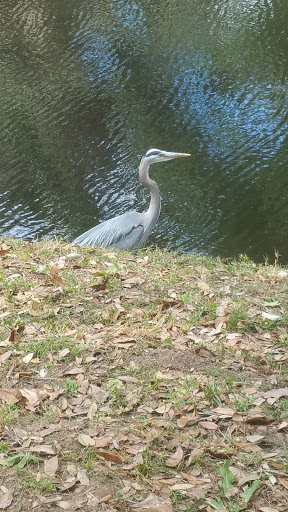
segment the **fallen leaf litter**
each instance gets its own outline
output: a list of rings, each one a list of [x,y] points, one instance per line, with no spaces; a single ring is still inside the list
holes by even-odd
[[[285,512],[288,504],[287,455],[288,436],[287,337],[287,272],[274,266],[258,266],[251,263],[225,263],[207,258],[148,251],[135,255],[77,248],[55,242],[36,244],[7,241],[0,246],[2,280],[0,362],[1,381],[0,480],[0,508],[9,510],[22,498],[22,511],[33,509],[49,510],[52,502],[61,510],[154,511],[190,510],[195,505],[203,512],[237,505],[242,510],[255,507],[262,512]]]

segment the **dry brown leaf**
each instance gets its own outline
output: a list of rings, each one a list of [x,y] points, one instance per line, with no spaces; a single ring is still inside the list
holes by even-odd
[[[78,472],[76,465],[74,464],[67,464],[67,471],[71,476],[75,477],[77,474],[77,470]]]
[[[269,425],[275,422],[276,421],[272,418],[268,418],[264,416],[254,416],[246,419],[245,423],[247,424],[264,425]]]
[[[38,432],[39,436],[43,437],[43,438],[47,436],[52,434],[52,433],[61,431],[62,429],[61,425],[52,424],[51,426],[46,428],[42,429]],[[27,434],[27,432],[25,436],[26,438]]]
[[[80,469],[82,470],[78,470],[77,474],[77,478],[82,485],[89,485],[90,482],[88,477],[87,474],[87,470],[85,469]]]
[[[210,288],[208,284],[204,281],[200,279],[198,279],[197,282],[197,286],[198,286],[200,290],[204,292],[204,295],[206,295],[210,292]]]
[[[260,475],[260,472],[255,472],[248,474],[244,474],[238,481],[238,485],[239,487],[243,487],[247,482],[258,480]]]
[[[279,477],[279,481],[288,491],[288,479],[280,478]]]
[[[0,364],[4,362],[13,354],[14,350],[9,350],[11,351],[7,351],[0,355]]]
[[[268,391],[263,394],[263,397],[266,398],[275,398],[277,399],[283,396],[288,396],[288,387],[284,387],[286,388],[276,388]]]
[[[155,409],[155,413],[156,412],[159,414],[163,414],[168,413],[172,406],[172,403],[168,403],[168,402]]]
[[[219,326],[227,328],[226,327],[228,319],[229,321],[230,313],[226,313],[226,314],[220,316],[215,319],[214,324],[215,322],[215,327],[218,328]]]
[[[118,450],[120,449],[120,445],[119,444],[116,440],[116,439],[113,438],[112,441],[112,443],[115,449]]]
[[[55,484],[58,489],[62,492],[66,492],[68,490],[72,490],[75,486],[78,480],[76,476],[75,478],[68,482],[67,483],[66,481],[64,485],[58,485],[57,483]]]
[[[35,445],[30,447],[29,450],[30,452],[35,453],[44,454],[55,455],[56,453],[56,448],[51,445],[46,445],[42,444],[44,445]]]
[[[3,256],[7,254],[10,250],[11,247],[10,247],[4,243],[1,243],[0,246],[0,255]]]
[[[264,461],[266,459],[277,457],[279,456],[279,452],[277,451],[273,452],[269,452],[264,454],[263,457]]]
[[[266,507],[261,507],[259,508],[259,512],[279,512],[279,509],[277,509],[273,507],[274,508],[270,507],[268,507],[264,506]]]
[[[112,497],[112,494],[107,494],[109,495],[106,495],[99,499],[99,503],[105,503],[109,501]]]
[[[64,335],[62,336],[68,337],[73,335],[77,333],[77,329],[71,329],[67,328],[62,334]]]
[[[126,471],[130,471],[134,469],[138,466],[139,463],[138,462],[134,462],[131,464],[122,466],[121,469],[122,469]]]
[[[261,314],[264,319],[273,320],[271,321],[276,320],[281,318],[281,316],[276,314],[263,311],[262,310]]]
[[[205,482],[204,480],[196,478],[195,476],[185,472],[181,472],[182,477],[190,483],[188,484],[194,485],[192,486],[204,484]]]
[[[56,273],[52,273],[51,276],[51,281],[58,286],[63,287],[67,286],[65,282],[60,275]]]
[[[130,509],[135,510],[139,512],[173,512],[172,506],[171,502],[169,498],[165,499],[152,493],[148,495],[146,499],[141,502],[130,505]]]
[[[211,448],[207,448],[207,452],[214,458],[219,459],[226,459],[231,458],[231,457],[234,453],[234,452],[233,448],[230,448],[226,445],[223,446],[220,442],[218,446],[216,446],[212,445]]]
[[[61,389],[57,389],[51,392],[48,392],[49,397],[49,401],[53,401],[58,398],[61,394],[63,394],[65,390],[60,388]]]
[[[88,419],[93,420],[98,408],[97,404],[93,402],[90,406],[88,411],[87,414]]]
[[[231,341],[235,341],[237,342],[243,335],[244,334],[238,333],[230,333],[226,336],[227,340]]]
[[[0,347],[3,348],[1,347],[6,347],[10,345],[12,343],[9,341],[9,337],[7,338],[2,341],[0,341]],[[0,319],[3,318],[3,313],[1,316],[0,314]]]
[[[83,373],[86,371],[82,368],[80,368],[76,366],[75,366],[71,368],[66,370],[63,372],[63,376],[70,375],[78,375]]]
[[[235,414],[235,410],[229,407],[218,407],[214,409],[212,409],[212,411],[222,415],[233,416]]]
[[[178,446],[175,453],[168,458],[165,463],[166,466],[171,467],[177,467],[180,462],[182,461],[184,454],[182,449],[181,446]]]
[[[20,371],[19,374],[19,376],[24,377],[31,377],[33,375],[32,372],[26,371]]]
[[[41,503],[41,507],[42,505],[43,504],[48,504],[53,503],[53,504],[61,501],[61,496],[58,496],[54,494],[52,498],[48,498],[40,495],[38,498]]]
[[[155,429],[157,428],[152,427],[148,432],[145,438],[147,442],[151,442],[158,438],[159,436],[159,430]]]
[[[124,282],[123,286],[128,285],[142,284],[146,281],[140,277],[136,276],[136,277],[129,278],[124,280]],[[129,285],[128,287],[130,287]]]
[[[89,435],[85,434],[79,434],[77,439],[79,443],[83,446],[94,446],[95,444],[95,440],[90,437]]]
[[[168,308],[172,308],[173,306],[177,306],[182,304],[183,303],[179,300],[171,298],[172,299],[157,299],[157,302],[159,302],[159,305],[156,306],[157,309],[163,311],[167,310]]]
[[[34,355],[33,353],[34,352],[30,353],[23,357],[23,362],[27,364],[28,363],[32,360]]]
[[[114,451],[110,451],[94,449],[95,453],[100,456],[105,458],[105,459],[115,463],[116,464],[121,464],[123,463],[123,459],[115,452]]]
[[[120,338],[118,339],[113,340],[113,344],[117,345],[117,347],[123,349],[127,350],[135,345],[136,342],[137,341],[131,338],[124,340]]]
[[[66,258],[65,256],[61,256],[55,263],[54,262],[51,268],[51,273],[54,274],[61,270],[65,267],[65,262]]]
[[[193,416],[195,417],[189,416],[181,416],[177,421],[177,425],[179,428],[183,428],[186,426],[191,426],[199,422],[199,416]]]
[[[283,464],[279,463],[274,463],[272,462],[270,463],[273,468],[283,470],[281,469],[285,469],[284,468]]]
[[[57,505],[59,507],[63,510],[68,510],[69,512],[73,510],[73,503],[71,502],[66,501],[62,500],[58,502]]]
[[[215,357],[213,353],[208,349],[205,347],[199,347],[195,349],[195,353],[201,357],[208,358]]]
[[[31,411],[34,411],[36,406],[42,401],[48,397],[49,397],[49,394],[45,391],[38,389],[31,389],[23,388],[19,390],[19,392],[22,396],[21,402],[23,402],[25,408]]]
[[[198,423],[199,427],[201,427],[207,430],[216,430],[218,429],[218,425],[215,423],[211,421],[201,421]]]
[[[170,487],[170,491],[178,491],[176,490],[183,491],[193,489],[195,486],[189,483],[177,483],[175,484],[174,484]]]
[[[277,483],[277,480],[275,476],[270,474],[268,477],[271,484],[274,485]]]
[[[21,398],[21,394],[20,396],[19,390],[15,389],[6,389],[2,388],[4,389],[0,389],[0,398],[5,402],[9,404],[16,404]]]
[[[106,278],[102,278],[104,279],[100,282],[93,285],[92,284],[92,289],[95,291],[105,290],[106,288],[107,283],[108,281],[108,277]]]
[[[243,416],[239,413],[237,413],[237,412],[233,414],[232,418],[233,422],[243,422],[244,420]]]
[[[17,327],[15,328],[13,328],[10,333],[9,340],[9,341],[13,343],[17,343],[18,339],[18,334],[19,330],[18,330],[19,328]]]
[[[200,448],[196,448],[191,451],[191,452],[186,463],[186,467],[189,467],[191,464],[193,462],[198,458],[204,453],[204,449]]]
[[[70,349],[69,348],[65,348],[61,350],[60,349],[58,356],[58,358],[59,360],[63,358],[70,353]]]
[[[251,444],[245,447],[244,447],[242,451],[246,453],[260,453],[264,451],[256,444]]]
[[[103,389],[99,387],[92,384],[90,384],[89,390],[88,394],[92,396],[94,400],[98,403],[104,403],[107,399],[109,395],[107,392],[103,391]]]
[[[55,474],[58,468],[59,462],[57,455],[53,457],[52,457],[49,459],[44,460],[44,470],[45,474],[50,475],[50,476]]]
[[[100,438],[96,438],[95,441],[95,448],[103,448],[108,445],[111,440],[110,438],[106,437],[102,437]]]
[[[277,430],[284,430],[288,428],[288,422],[286,421],[282,422],[277,428]]]
[[[262,440],[263,438],[264,440],[264,436],[262,435],[252,434],[254,435],[249,435],[246,437],[247,441],[249,441],[251,443],[257,443],[257,442]]]
[[[11,504],[13,499],[13,491],[10,489],[6,489],[4,490],[8,492],[4,492],[0,497],[0,509],[5,510],[3,509],[7,509]]]

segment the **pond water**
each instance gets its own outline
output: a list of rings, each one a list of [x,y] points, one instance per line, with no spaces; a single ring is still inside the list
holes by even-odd
[[[288,263],[288,0],[83,0],[0,0],[0,233],[26,239],[59,236],[70,240],[99,222],[131,209],[145,210],[150,198],[139,183],[137,170],[141,156],[151,147],[191,153],[191,158],[154,165],[150,175],[159,183],[162,199],[162,214],[148,242],[188,252],[199,252],[230,257],[244,253],[258,261],[274,261],[275,250],[280,253],[280,261]]]

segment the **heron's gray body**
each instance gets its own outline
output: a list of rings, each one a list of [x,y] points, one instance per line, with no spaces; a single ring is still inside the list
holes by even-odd
[[[152,230],[154,225],[150,227],[146,212],[142,213],[135,211],[130,211],[106,221],[90,229],[78,237],[74,242],[80,245],[90,246],[111,247],[124,250],[127,249],[138,249],[142,247]]]
[[[73,243],[86,246],[111,247],[124,250],[129,249],[140,249],[145,243],[159,217],[161,206],[160,192],[157,183],[149,178],[149,170],[150,164],[179,157],[191,156],[187,154],[167,152],[155,149],[150,149],[142,159],[139,168],[139,177],[141,184],[149,189],[151,198],[149,208],[146,212],[131,211],[108,220],[90,229],[75,239]]]

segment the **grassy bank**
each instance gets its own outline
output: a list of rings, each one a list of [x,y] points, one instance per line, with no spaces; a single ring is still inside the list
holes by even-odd
[[[269,512],[286,511],[288,503],[288,384],[287,380],[288,314],[287,294],[288,270],[274,265],[257,265],[244,258],[239,261],[224,261],[208,257],[180,255],[156,250],[141,251],[136,254],[81,248],[50,241],[36,244],[7,240],[0,247],[1,269],[0,326],[0,508],[15,511],[41,510],[120,511],[130,510],[152,512],[227,510],[231,512],[250,510]]]

